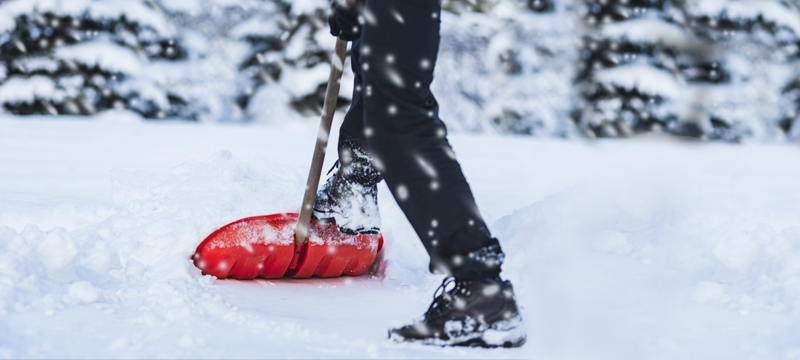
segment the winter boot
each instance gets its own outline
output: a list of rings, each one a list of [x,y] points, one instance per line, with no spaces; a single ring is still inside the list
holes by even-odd
[[[516,347],[523,345],[526,339],[526,332],[520,315],[517,308],[511,283],[498,278],[472,281],[460,281],[450,277],[445,279],[436,293],[442,292],[436,297],[421,321],[417,321],[413,324],[389,331],[389,338],[397,342],[413,342],[432,345],[449,346]],[[451,284],[455,284],[451,290],[446,290]]]
[[[311,218],[323,223],[336,223],[341,232],[352,235],[363,234],[376,234],[380,232],[380,216],[377,201],[377,183],[382,180],[381,174],[372,165],[371,158],[362,150],[346,142],[339,151],[340,158],[331,170],[338,169],[327,181],[323,188],[317,194]]]

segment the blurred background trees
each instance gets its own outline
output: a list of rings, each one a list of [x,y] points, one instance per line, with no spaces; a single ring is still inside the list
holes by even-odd
[[[574,70],[577,53],[572,3],[555,0],[509,0],[457,1],[451,0],[444,3],[445,11],[442,16],[442,37],[433,90],[440,103],[440,115],[449,126],[461,131],[509,133],[550,137],[565,137],[575,135],[575,127],[568,118],[574,102]]]
[[[13,114],[91,115],[105,109],[126,108],[136,112],[147,118],[174,118],[195,119],[195,114],[189,105],[191,100],[172,92],[169,85],[171,68],[187,56],[166,16],[154,10],[141,1],[106,0],[102,1],[41,2],[37,1],[7,1],[0,3],[0,104],[5,111]]]
[[[750,139],[780,139],[797,136],[796,123],[797,94],[796,90],[798,43],[800,32],[800,14],[796,3],[782,0],[710,0],[598,0],[585,2],[580,12],[585,29],[582,38],[582,51],[576,79],[580,90],[580,103],[573,117],[588,136],[616,137],[651,131],[666,131],[678,135],[735,142]]]
[[[704,45],[704,68],[690,69],[687,75],[704,77],[712,85],[698,88],[695,93],[705,93],[707,97],[701,110],[705,114],[701,124],[715,127],[711,137],[727,140],[749,139],[767,139],[798,138],[797,105],[797,92],[793,85],[800,74],[798,58],[800,47],[800,4],[797,0],[721,1],[706,2],[695,0],[687,9],[691,15],[688,26]],[[712,81],[714,76],[720,77],[717,81]]]
[[[800,139],[800,8],[797,0],[444,0],[442,39],[434,86],[444,121],[456,131],[505,133],[547,137],[627,137],[646,132],[662,132],[702,139],[734,142]],[[333,42],[326,25],[328,0],[0,0],[0,111],[11,114],[91,115],[109,109],[128,109],[146,118],[247,122],[279,122],[315,116],[320,112]],[[346,109],[350,98],[352,74],[346,71],[339,106]]]

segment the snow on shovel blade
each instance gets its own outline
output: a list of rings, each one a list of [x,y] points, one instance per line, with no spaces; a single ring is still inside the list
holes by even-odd
[[[307,278],[315,275],[321,277],[336,277],[344,274],[353,276],[362,274],[371,266],[383,243],[382,235],[348,235],[340,232],[334,224],[321,224],[311,219],[308,242],[297,246],[294,241],[295,226],[298,220],[298,213],[287,213],[245,218],[221,227],[206,238],[198,247],[192,258],[196,266],[201,269],[204,275],[212,275],[218,278],[252,279],[257,277],[268,278],[279,278],[285,275],[294,278]]]

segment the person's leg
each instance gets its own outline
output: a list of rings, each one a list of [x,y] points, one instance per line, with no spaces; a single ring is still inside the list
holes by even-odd
[[[439,44],[440,2],[435,0],[367,0],[365,15],[366,22],[361,40],[359,57],[354,59],[360,67],[363,90],[359,105],[364,107],[364,130],[375,165],[382,174],[395,198],[409,220],[431,257],[430,270],[445,273],[465,280],[498,277],[503,257],[498,242],[492,238],[476,206],[470,189],[446,137],[446,128],[438,116],[438,105],[430,89]]]
[[[499,279],[500,267],[504,256],[497,241],[492,238],[476,206],[470,189],[446,137],[445,126],[438,117],[438,105],[429,88],[438,49],[440,0],[367,0],[360,61],[364,91],[365,132],[375,164],[430,255],[432,271],[443,272],[455,278],[446,278],[422,321],[388,331],[394,341],[407,341],[440,345],[521,346],[525,341],[525,329],[514,298],[512,283]]]
[[[361,67],[359,66],[361,55],[361,39],[351,42],[351,67],[354,73],[354,89],[351,104],[339,131],[339,141],[338,145],[340,158],[346,158],[350,156],[345,150],[352,147],[366,150],[368,146],[367,140],[364,133],[364,111],[363,88],[363,81]]]

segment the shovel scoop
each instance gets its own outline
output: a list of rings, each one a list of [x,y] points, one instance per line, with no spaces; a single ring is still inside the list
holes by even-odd
[[[231,277],[236,279],[277,278],[288,276],[293,278],[324,277],[335,277],[343,275],[360,275],[370,268],[383,244],[383,238],[381,234],[359,235],[350,235],[340,232],[335,223],[322,224],[310,218],[321,173],[326,148],[336,104],[346,51],[347,42],[339,38],[336,43],[317,140],[300,213],[286,213],[244,218],[224,226],[210,234],[198,247],[192,258],[195,265],[206,275],[212,275],[221,278]]]
[[[308,241],[301,244],[296,243],[294,237],[299,214],[295,213],[287,213],[245,218],[226,225],[209,235],[198,247],[193,257],[194,264],[205,274],[221,278],[231,277],[236,279],[275,278],[286,276],[293,278],[324,277],[337,277],[343,275],[360,275],[370,268],[383,244],[383,238],[381,234],[361,235],[350,235],[340,232],[335,224],[322,224],[314,220],[310,223]]]

